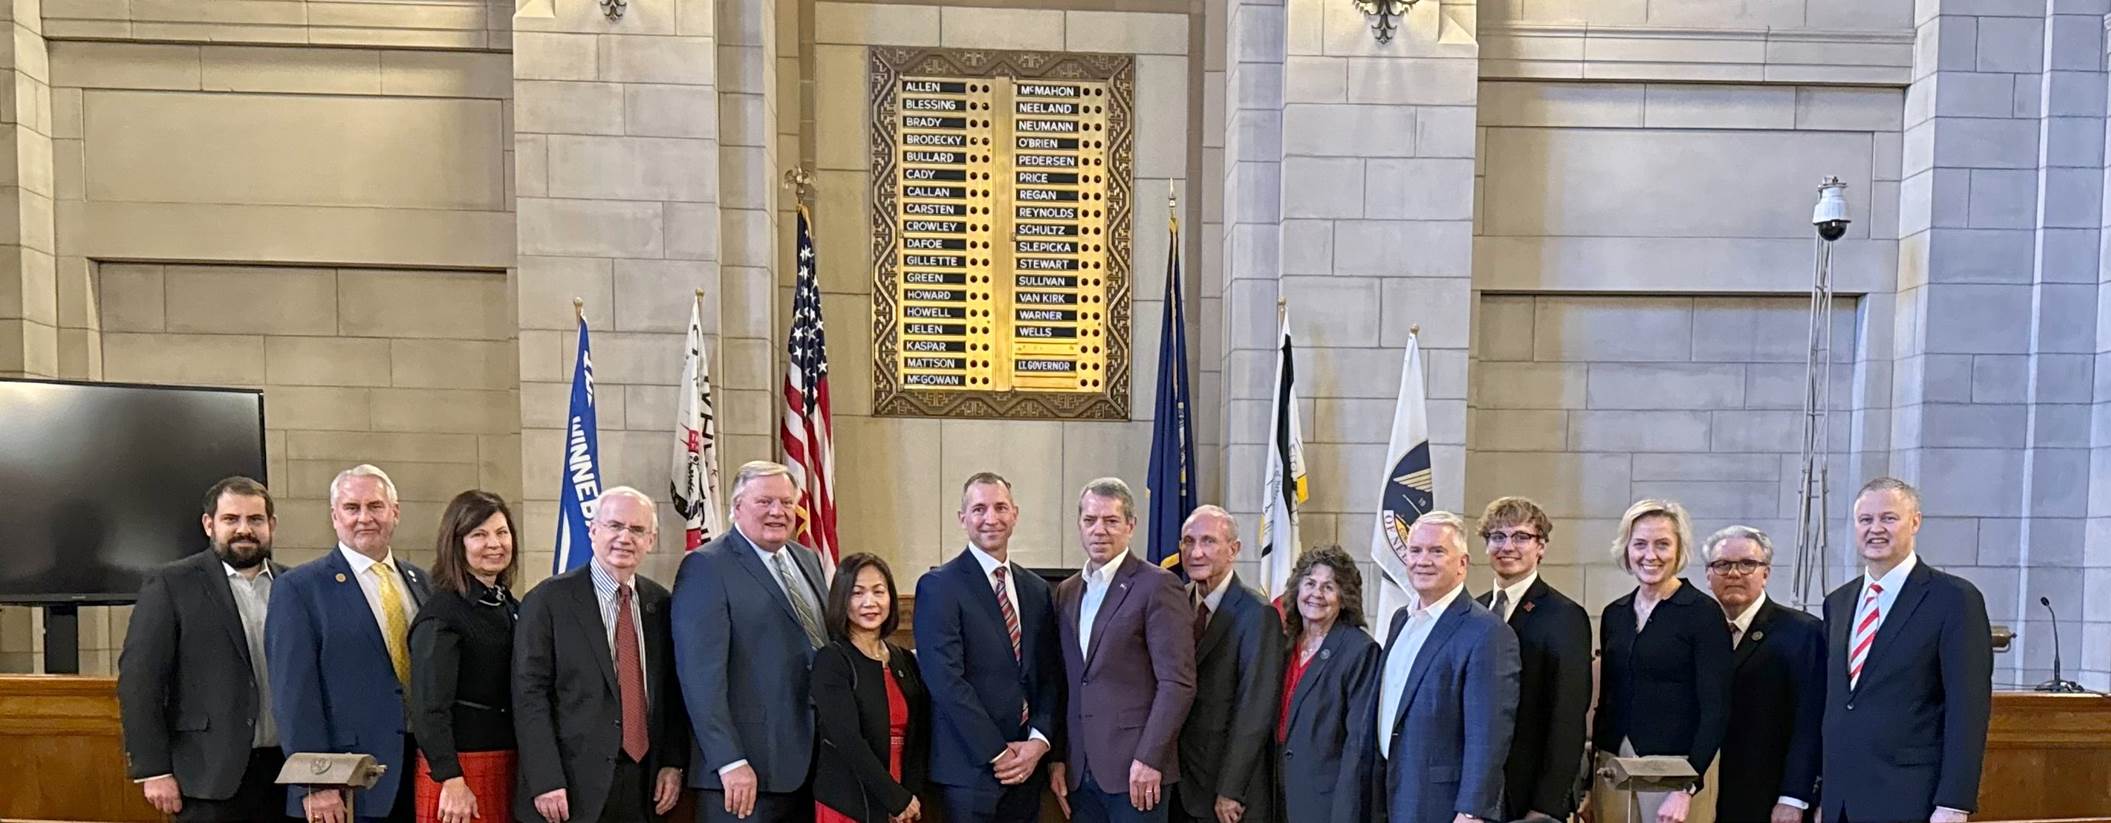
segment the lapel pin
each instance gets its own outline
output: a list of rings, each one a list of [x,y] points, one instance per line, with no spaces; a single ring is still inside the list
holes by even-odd
[[[1749,635],[1753,641],[1759,641],[1764,639],[1765,635],[1763,631],[1756,631],[1756,630]]]
[[[1521,607],[1524,612],[1529,613],[1533,611],[1535,604],[1533,601],[1524,602]]]
[[[1319,659],[1323,661],[1329,659],[1331,656],[1331,650],[1323,648],[1319,653]]]
[[[344,573],[339,573],[335,575],[335,581],[339,583],[343,583],[347,581],[347,577]]]

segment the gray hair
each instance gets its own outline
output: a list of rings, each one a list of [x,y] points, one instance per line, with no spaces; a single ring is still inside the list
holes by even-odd
[[[757,460],[745,463],[739,467],[735,476],[729,501],[730,506],[737,506],[750,484],[757,480],[770,477],[784,477],[790,480],[791,476],[789,468],[782,464],[770,461]],[[795,492],[797,485],[794,481]]]
[[[1085,485],[1079,494],[1079,510],[1082,515],[1082,500],[1086,495],[1119,501],[1123,517],[1132,523],[1135,519],[1134,508],[1134,496],[1128,484],[1115,476],[1096,478]]]
[[[1729,540],[1738,539],[1751,540],[1759,549],[1762,562],[1771,563],[1774,556],[1774,548],[1771,540],[1765,532],[1755,527],[1743,525],[1732,525],[1716,531],[1707,538],[1704,544],[1703,559],[1710,562],[1719,559],[1721,545]]]
[[[1427,524],[1442,525],[1451,528],[1451,535],[1447,542],[1462,554],[1470,554],[1467,544],[1467,526],[1465,520],[1459,515],[1445,510],[1433,510],[1419,516],[1410,527],[1410,532],[1413,528]]]
[[[1237,530],[1237,523],[1233,515],[1222,507],[1212,504],[1202,504],[1192,511],[1183,523],[1182,532],[1189,525],[1204,517],[1213,517],[1221,520],[1227,534],[1231,539],[1236,540]]]
[[[340,472],[333,480],[330,487],[330,504],[334,508],[339,501],[339,488],[350,479],[358,477],[367,477],[377,479],[383,489],[385,498],[389,503],[394,504],[398,502],[397,488],[388,474],[381,469],[371,464],[360,464]]]
[[[1875,492],[1890,491],[1897,492],[1911,504],[1913,511],[1917,513],[1922,511],[1920,494],[1914,486],[1900,479],[1889,476],[1880,476],[1865,483],[1857,493],[1856,498]]]
[[[592,502],[588,510],[598,512],[603,503],[614,497],[626,497],[632,499],[645,507],[655,531],[657,524],[656,503],[649,495],[633,487],[625,486],[617,486],[605,489]]]

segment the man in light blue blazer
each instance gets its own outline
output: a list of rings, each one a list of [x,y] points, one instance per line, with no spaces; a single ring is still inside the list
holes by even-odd
[[[1395,551],[1408,571],[1415,600],[1392,615],[1375,694],[1364,702],[1372,712],[1364,763],[1372,769],[1373,819],[1401,823],[1468,823],[1502,820],[1503,770],[1514,728],[1520,684],[1521,659],[1514,631],[1464,591],[1468,557],[1464,519],[1450,512],[1434,511],[1419,517]]]
[[[820,560],[816,552],[792,542],[798,493],[785,466],[755,460],[738,469],[731,492],[732,529],[684,558],[679,568],[670,604],[677,673],[692,725],[694,746],[689,762],[689,785],[700,790],[696,809],[699,822],[784,823],[813,817],[810,783],[815,735],[810,699],[809,667],[814,651],[827,642],[821,616],[828,592]]]
[[[347,799],[360,820],[414,821],[414,794],[409,777],[414,746],[406,721],[405,690],[409,674],[408,627],[429,594],[426,572],[392,554],[391,543],[400,514],[395,486],[383,470],[363,463],[339,474],[331,485],[331,521],[338,538],[338,546],[320,558],[288,571],[275,585],[266,622],[265,645],[273,713],[284,753],[346,752],[370,754],[388,769],[374,787],[348,799],[341,790],[289,790],[285,813],[316,823],[349,823]]]

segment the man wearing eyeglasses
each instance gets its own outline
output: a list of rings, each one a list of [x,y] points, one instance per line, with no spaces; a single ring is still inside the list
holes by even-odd
[[[1806,613],[1772,603],[1765,594],[1774,550],[1766,533],[1748,526],[1730,526],[1710,536],[1703,546],[1709,584],[1726,617],[1735,654],[1730,722],[1718,762],[1716,819],[1722,823],[1801,823],[1814,803],[1820,764],[1820,733],[1824,704],[1824,633],[1822,621]]]
[[[1585,718],[1591,702],[1592,637],[1589,617],[1583,608],[1541,579],[1538,571],[1553,531],[1550,517],[1530,499],[1511,496],[1493,500],[1478,519],[1497,587],[1477,600],[1507,622],[1518,637],[1521,659],[1520,695],[1514,736],[1504,767],[1504,818],[1508,820],[1566,820],[1575,808],[1575,789],[1585,753]]]

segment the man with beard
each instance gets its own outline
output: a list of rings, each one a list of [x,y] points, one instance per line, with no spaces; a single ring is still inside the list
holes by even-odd
[[[1048,757],[1060,720],[1063,672],[1050,585],[1040,577],[1009,560],[1009,543],[1019,515],[1008,480],[992,472],[977,472],[965,481],[958,515],[969,544],[955,559],[918,579],[914,625],[920,671],[931,694],[932,734],[929,772],[950,820],[959,823],[1032,823],[1038,820],[1043,787],[1051,784],[1063,792],[1062,764]]]
[[[380,468],[361,464],[339,474],[331,484],[331,522],[339,541],[334,550],[286,573],[277,585],[265,632],[274,715],[285,752],[351,752],[371,755],[388,769],[373,787],[360,793],[354,806],[361,820],[412,821],[415,816],[414,793],[409,780],[415,745],[407,726],[406,687],[409,677],[409,625],[428,594],[425,572],[395,556],[390,545],[401,514],[394,484]],[[349,823],[346,792],[337,789],[293,790],[287,804],[288,813],[303,816],[311,823]]]
[[[264,645],[265,614],[275,580],[286,570],[270,560],[275,507],[265,487],[253,479],[235,475],[217,482],[205,495],[201,523],[211,548],[160,568],[147,577],[133,611],[119,663],[118,691],[129,774],[153,808],[180,821],[250,821],[280,816],[285,797],[274,781],[283,762],[272,714]]]

